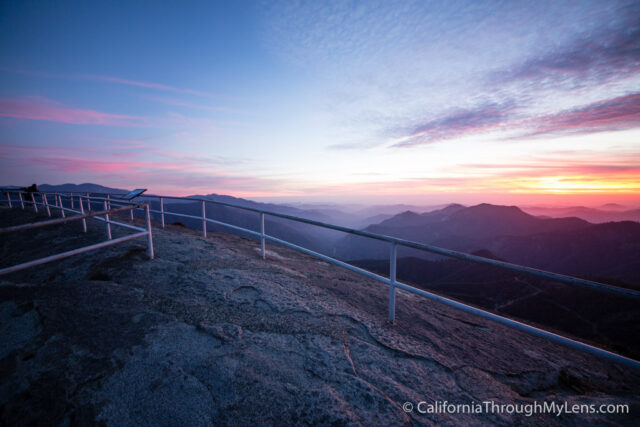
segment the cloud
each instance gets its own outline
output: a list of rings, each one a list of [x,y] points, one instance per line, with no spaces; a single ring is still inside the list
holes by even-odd
[[[214,190],[218,192],[240,195],[258,195],[265,196],[282,195],[283,181],[272,177],[258,177],[226,170],[224,166],[233,166],[239,162],[221,157],[197,157],[174,151],[151,148],[131,151],[125,159],[118,155],[120,150],[114,150],[108,146],[31,146],[0,144],[0,164],[19,165],[26,170],[37,170],[42,174],[48,176],[64,176],[64,180],[95,180],[119,187],[144,186],[169,194],[181,194],[199,192],[209,193]]]
[[[560,47],[551,48],[544,53],[520,63],[511,68],[491,74],[489,78],[491,84],[500,85],[511,82],[526,81],[532,84],[547,86],[567,85],[571,88],[590,85],[635,74],[640,70],[640,11],[636,4],[623,10],[627,17],[612,28],[607,28],[594,33],[583,35]]]
[[[34,96],[28,96],[20,98],[0,98],[0,116],[33,120],[41,120],[80,125],[101,125],[112,126],[133,127],[142,126],[145,120],[143,117],[127,115],[107,113],[88,109],[80,109],[68,107],[46,98]]]
[[[478,42],[467,33],[460,41],[466,46],[464,64],[447,63],[443,58],[456,57],[456,43],[444,43],[437,54],[426,48],[416,50],[412,58],[416,63],[425,57],[430,59],[428,72],[423,73],[432,79],[411,87],[409,92],[402,93],[402,85],[387,84],[390,93],[383,94],[382,107],[376,104],[384,88],[364,84],[366,91],[365,102],[349,103],[341,117],[349,115],[349,108],[358,110],[345,126],[358,126],[364,121],[369,129],[380,127],[374,137],[357,141],[344,140],[331,145],[330,149],[340,150],[373,148],[381,144],[396,148],[417,146],[493,131],[516,131],[534,127],[527,133],[552,132],[551,126],[544,126],[543,120],[553,119],[558,128],[574,123],[583,133],[636,127],[635,121],[614,116],[623,113],[611,111],[612,116],[609,124],[600,126],[586,120],[580,123],[580,115],[584,120],[588,111],[577,111],[588,102],[609,96],[613,97],[636,91],[640,74],[640,8],[638,2],[625,4],[593,5],[583,8],[567,5],[568,11],[560,7],[551,18],[545,11],[545,18],[534,25],[530,22],[533,11],[514,6],[507,15],[522,25],[515,31],[512,23],[502,25],[495,21],[497,32],[477,33]],[[482,54],[497,46],[492,64],[484,64],[487,56]],[[530,37],[521,37],[522,28],[538,28]],[[369,114],[374,109],[388,111],[387,118]],[[550,117],[559,113],[576,113],[571,117]],[[578,105],[575,111],[559,111],[573,105]],[[604,106],[594,106],[604,115]],[[393,74],[381,81],[393,81]],[[493,34],[484,40],[480,34]],[[334,103],[343,103],[344,95]],[[521,41],[520,46],[514,44],[513,39]],[[351,84],[346,91],[356,91]],[[503,34],[505,40],[499,39],[497,34]],[[425,110],[433,115],[425,116]],[[475,98],[474,104],[467,103]]]
[[[512,102],[501,104],[494,103],[482,104],[473,108],[454,111],[441,117],[413,127],[410,131],[400,135],[390,147],[395,148],[405,148],[497,130],[522,131],[509,139],[518,139],[556,134],[581,134],[630,129],[640,126],[640,92],[597,102],[547,115],[530,116],[516,115],[515,110],[524,106],[516,107]],[[337,149],[346,149],[363,148],[363,144],[343,144],[330,147]]]
[[[640,126],[640,92],[590,104],[585,106],[563,111],[559,113],[535,118],[530,121],[529,125],[535,129],[524,136],[536,136],[560,133],[588,133],[629,129]]]
[[[568,155],[560,158],[538,157],[534,158],[529,162],[514,162],[507,164],[466,164],[460,166],[460,170],[464,170],[468,174],[473,174],[497,176],[512,176],[527,177],[550,176],[579,176],[583,177],[590,176],[595,177],[623,175],[638,175],[640,171],[640,154],[630,154],[628,159],[621,160],[617,158],[597,158],[574,160],[583,153],[576,152],[573,157]]]
[[[347,142],[331,144],[326,147],[331,150],[344,150],[365,149],[370,149],[384,144],[384,142],[375,142],[373,143],[368,141],[360,142]]]
[[[406,135],[402,135],[399,142],[394,143],[391,147],[409,147],[426,144],[442,140],[455,138],[497,129],[505,124],[509,119],[514,109],[512,103],[499,104],[495,103],[485,103],[473,108],[456,110],[439,118],[417,125]]]
[[[519,160],[502,163],[461,164],[455,170],[474,180],[507,192],[552,192],[561,193],[574,192],[578,193],[589,192],[621,192],[632,193],[640,190],[640,182],[638,178],[640,171],[640,151],[631,149],[621,150],[605,153],[586,149],[584,150],[564,150],[560,152],[551,152],[544,155],[528,155]]]
[[[74,108],[46,98],[37,96],[26,96],[17,98],[0,98],[0,116],[22,119],[48,121],[78,125],[95,125],[121,127],[148,127],[157,129],[170,127],[178,129],[179,128],[207,130],[218,129],[218,124],[232,126],[240,126],[244,124],[226,121],[222,122],[217,122],[207,118],[191,117],[171,111],[162,117],[150,117],[108,113],[95,110]]]
[[[0,144],[0,157],[26,158],[34,155],[46,160],[52,160],[52,164],[67,165],[75,170],[98,171],[100,165],[104,165],[106,169],[113,169],[117,168],[116,164],[127,165],[123,167],[154,167],[167,170],[180,169],[212,171],[212,167],[224,167],[240,165],[248,161],[243,158],[238,159],[221,156],[196,155],[174,150],[159,148],[153,144],[137,140],[131,140],[86,137],[76,140],[82,145],[51,145],[41,146],[6,144]],[[82,144],[87,141],[99,141],[99,145]],[[100,159],[95,162],[91,159]],[[86,165],[74,163],[85,163]]]
[[[81,79],[110,83],[147,88],[157,90],[184,94],[210,98],[216,97],[215,95],[205,92],[190,89],[180,88],[158,83],[141,81],[132,80],[116,77],[102,75],[81,74],[74,76]]]
[[[181,88],[159,83],[134,80],[111,76],[90,74],[67,74],[48,72],[34,71],[0,66],[0,71],[15,74],[25,75],[39,77],[61,79],[73,79],[94,81],[146,88],[161,91],[192,95],[209,98],[213,98],[217,96],[207,92],[185,88]]]
[[[239,109],[229,108],[221,106],[203,105],[185,101],[173,98],[162,97],[158,96],[144,96],[144,98],[152,101],[161,103],[167,105],[190,108],[191,109],[220,112],[244,115],[252,114],[246,111]]]

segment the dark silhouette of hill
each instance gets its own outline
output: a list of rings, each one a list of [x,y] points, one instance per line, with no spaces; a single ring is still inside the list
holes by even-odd
[[[422,226],[443,221],[450,217],[453,214],[465,208],[463,205],[457,204],[452,204],[443,208],[419,214],[415,212],[408,210],[382,221],[376,225],[383,227],[403,227]]]
[[[85,192],[96,193],[127,193],[129,190],[107,187],[98,184],[88,183],[79,184],[65,183],[67,184],[56,185],[42,184],[37,187],[42,191],[76,192],[79,193]]]
[[[591,225],[583,229],[576,229],[523,236],[505,236],[488,240],[486,248],[512,262],[566,274],[610,281],[618,279],[633,285],[640,285],[640,270],[639,266],[640,254],[640,223],[627,221]]]
[[[527,235],[531,234],[584,228],[589,224],[585,221],[577,218],[543,219],[537,218],[525,213],[519,208],[515,206],[501,206],[486,204],[482,204],[458,210],[450,215],[447,222],[440,227],[447,227],[447,232],[453,235],[458,235],[478,237],[488,237],[504,235]]]
[[[330,222],[346,214],[338,210],[318,209],[301,209],[285,205],[258,202],[226,195],[211,194],[207,195],[195,195],[187,197],[202,198],[213,201],[232,204],[249,208],[257,209],[315,220],[325,222]]]
[[[196,195],[188,197],[204,198],[209,200],[273,212],[309,219],[342,226],[360,228],[377,223],[394,215],[379,213],[369,216],[365,215],[371,212],[383,212],[389,209],[393,209],[397,206],[380,206],[354,213],[339,209],[335,206],[329,207],[323,206],[315,207],[312,205],[306,205],[302,208],[283,204],[257,202],[241,198],[226,195],[211,194],[207,195]]]
[[[628,209],[624,206],[617,203],[608,203],[601,205],[600,208],[607,210],[626,210]]]
[[[369,217],[382,214],[392,216],[406,211],[421,212],[429,211],[440,208],[440,206],[423,206],[403,204],[393,204],[389,205],[375,205],[362,208],[356,211],[357,214],[362,217]]]
[[[483,204],[466,208],[458,206],[423,214],[406,212],[364,230],[465,252],[472,252],[485,249],[508,261],[572,275],[617,279],[632,283],[640,283],[640,273],[635,260],[640,259],[640,223],[630,222],[592,224],[578,218],[541,218],[530,215],[515,206],[499,206]],[[344,259],[388,259],[388,245],[371,245],[357,237],[347,236],[337,244],[336,253]],[[402,255],[433,259],[432,255],[415,250],[406,250]]]

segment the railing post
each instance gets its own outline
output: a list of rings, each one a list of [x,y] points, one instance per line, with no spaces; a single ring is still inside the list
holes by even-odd
[[[160,197],[160,202],[161,220],[161,226],[164,230],[165,226],[164,207],[163,202],[163,197]]]
[[[84,211],[82,200],[82,196],[80,194],[79,197],[79,204],[81,213],[83,216],[85,212]],[[87,229],[86,218],[83,218],[82,221],[83,228],[83,232],[86,233],[87,231]]]
[[[74,209],[75,208],[74,203],[73,194],[74,193],[70,192],[70,199],[71,209]]]
[[[50,208],[48,203],[48,199],[45,193],[40,193],[42,199],[44,204],[45,204],[47,213],[50,218],[51,216]]]
[[[11,209],[12,206],[12,201],[11,203],[10,193],[8,192],[6,192],[7,197],[8,201],[8,204]]]
[[[37,214],[38,210],[37,205],[35,199],[34,193],[32,192],[30,192],[31,197],[34,209],[34,210]]]
[[[205,202],[203,199],[202,204],[202,223],[203,237],[205,238],[207,237],[206,222],[206,213]]]
[[[133,221],[134,219],[134,212],[135,208],[134,208],[130,210],[130,220]]]
[[[107,236],[110,241],[112,238],[111,229],[109,221],[109,214],[107,213],[106,212],[105,217],[107,228]],[[105,199],[104,204],[104,210],[107,211],[108,211],[107,205],[107,201]]]
[[[260,222],[261,242],[261,254],[263,261],[266,257],[265,242],[265,227],[264,214],[262,211],[260,214]]]
[[[395,318],[395,294],[396,272],[397,250],[397,242],[392,242],[390,253],[390,272],[389,305],[389,322],[394,324]]]
[[[148,239],[148,255],[150,259],[154,259],[154,253],[153,246],[152,233],[151,224],[150,213],[149,204],[146,204],[145,208],[146,218],[146,223],[148,234],[147,233]]]
[[[66,217],[64,208],[62,198],[60,194],[58,194],[58,198],[61,212],[61,216],[64,218]]]
[[[54,193],[54,204],[57,209],[58,205],[58,193],[56,193],[58,192]]]
[[[87,203],[87,211],[90,212],[91,210],[91,204],[89,192],[86,193]]]
[[[107,194],[107,206],[108,210],[111,210],[110,198],[110,194]]]
[[[18,192],[19,196],[19,201],[20,199],[21,208],[24,210],[25,209],[24,204],[24,200],[22,194],[22,192]]]

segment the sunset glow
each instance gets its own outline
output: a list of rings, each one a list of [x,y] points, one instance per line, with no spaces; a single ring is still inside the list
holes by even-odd
[[[147,187],[151,192],[178,195],[213,193],[277,201],[408,203],[473,202],[591,204],[606,202],[640,204],[640,4],[632,1],[503,3],[359,2],[278,2],[201,3],[147,6],[108,2],[92,8],[9,2],[0,5],[0,180],[2,185],[54,184],[92,182],[119,188]]]

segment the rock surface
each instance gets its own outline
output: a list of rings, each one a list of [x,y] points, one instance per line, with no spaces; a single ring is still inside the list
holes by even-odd
[[[192,230],[170,225],[164,230],[154,229],[155,260],[146,258],[146,241],[140,239],[0,277],[0,425],[119,425],[304,424],[417,425],[500,424],[638,424],[640,412],[640,376],[634,372],[404,292],[397,293],[397,324],[386,323],[388,288],[382,284],[286,248],[269,246],[267,261],[260,259],[256,242],[224,234],[212,234],[205,240]],[[105,239],[103,224],[93,221],[85,236],[78,222],[20,233],[0,235],[0,268]],[[489,400],[504,404],[529,404],[543,401],[574,404],[629,404],[630,414],[517,414],[501,413],[429,414],[407,413],[401,408],[405,402],[477,403]],[[0,213],[0,227],[46,218],[28,211],[2,209]],[[127,232],[114,228],[115,237]]]

